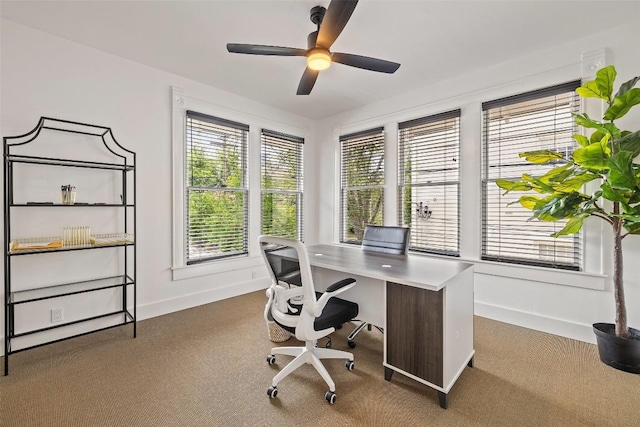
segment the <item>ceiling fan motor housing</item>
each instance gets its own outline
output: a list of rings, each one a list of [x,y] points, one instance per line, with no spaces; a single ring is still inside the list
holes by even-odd
[[[311,9],[310,14],[310,20],[319,27],[325,14],[326,10],[326,8],[321,6],[316,6]]]

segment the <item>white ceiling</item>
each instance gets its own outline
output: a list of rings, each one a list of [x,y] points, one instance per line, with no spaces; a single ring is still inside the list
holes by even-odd
[[[439,1],[361,0],[344,30],[333,46],[332,51],[365,55],[402,63],[400,68],[393,76],[335,64],[321,73],[310,96],[295,96],[296,90],[305,67],[305,57],[280,57],[232,54],[226,51],[227,42],[275,45],[306,48],[306,36],[316,28],[309,18],[309,10],[316,5],[328,6],[329,0],[263,1],[93,1],[1,1],[1,13],[3,18],[160,69],[165,70],[288,111],[314,119],[326,117],[480,68],[502,62],[531,52],[545,49],[610,27],[631,22],[640,16],[640,1]],[[604,20],[595,17],[603,15],[610,17]]]

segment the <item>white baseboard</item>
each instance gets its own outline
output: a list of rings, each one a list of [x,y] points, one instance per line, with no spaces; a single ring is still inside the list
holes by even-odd
[[[198,293],[197,293],[137,306],[137,319],[141,320],[155,317],[210,303],[260,290],[265,289],[270,285],[270,278],[262,278],[242,283]],[[4,345],[0,350],[0,357],[4,356]],[[4,341],[4,335],[1,335],[0,340]]]
[[[499,306],[484,303],[476,301],[474,304],[475,311],[475,315],[535,330],[594,344],[596,343],[596,339],[592,329],[592,325],[580,324],[564,320],[542,316],[538,314],[530,313]]]
[[[217,301],[245,294],[267,288],[270,282],[270,278],[262,278],[238,284],[234,284],[226,287],[214,289],[203,292],[193,294],[185,295],[179,297],[137,306],[137,319],[142,320],[155,317]]]

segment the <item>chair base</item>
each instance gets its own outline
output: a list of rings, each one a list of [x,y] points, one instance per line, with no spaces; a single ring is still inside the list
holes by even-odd
[[[366,322],[362,321],[349,335],[347,338],[349,346],[349,347],[354,348],[355,346],[354,340],[356,336],[360,331],[366,327],[370,330],[372,325],[382,333],[384,334],[384,332],[383,328],[376,326]]]
[[[334,349],[316,347],[314,341],[307,341],[304,347],[275,347],[270,351],[273,355],[277,354],[291,356],[295,358],[281,370],[272,380],[272,387],[276,387],[278,383],[291,373],[304,364],[311,364],[317,370],[329,387],[330,392],[335,392],[335,384],[320,359],[345,359],[352,362],[354,359],[353,354],[348,352]]]

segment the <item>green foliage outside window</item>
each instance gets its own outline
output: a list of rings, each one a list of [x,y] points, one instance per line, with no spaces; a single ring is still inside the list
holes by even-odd
[[[261,182],[262,192],[262,234],[271,235],[296,239],[301,238],[300,221],[302,205],[302,143],[293,141],[288,144],[282,140],[277,140],[272,143],[271,137],[263,136],[262,153],[262,178]]]
[[[187,164],[188,220],[188,250],[190,255],[204,254],[210,256],[217,254],[240,252],[246,249],[244,236],[245,222],[244,207],[246,203],[246,192],[243,188],[243,173],[240,148],[235,144],[228,144],[222,141],[215,150],[207,151],[197,146],[192,146],[188,153],[190,157]]]
[[[382,225],[383,217],[383,201],[384,167],[383,145],[379,142],[368,144],[354,144],[343,148],[343,160],[347,164],[342,166],[346,173],[346,187],[343,195],[346,206],[345,233],[344,240],[350,240],[361,241],[366,224]]]

